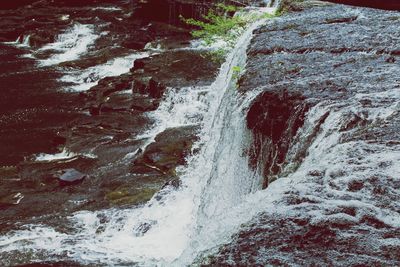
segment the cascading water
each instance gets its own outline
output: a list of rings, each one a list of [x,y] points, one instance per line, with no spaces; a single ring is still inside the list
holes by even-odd
[[[56,52],[56,53],[48,58],[40,60],[39,63],[40,66],[49,66],[58,64],[62,62],[74,60],[78,59],[81,55],[86,53],[90,46],[92,46],[99,37],[100,36],[95,33],[93,25],[89,25],[77,23],[63,33],[58,36],[56,42],[46,45],[38,50],[39,53]]]
[[[88,90],[97,84],[99,80],[105,77],[117,76],[122,74],[128,72],[132,65],[132,62],[138,59],[143,58],[148,56],[148,53],[136,53],[127,56],[113,59],[101,65],[90,67],[84,70],[74,70],[70,71],[62,77],[60,79],[61,82],[68,84],[66,90],[69,91],[79,92]]]
[[[259,213],[285,218],[310,219],[310,225],[329,223],[360,225],[365,218],[372,218],[392,228],[400,227],[397,203],[382,203],[386,198],[399,199],[399,194],[396,188],[400,166],[399,144],[397,140],[382,142],[371,142],[354,136],[362,135],[364,131],[390,123],[399,113],[400,97],[398,88],[380,92],[357,94],[350,99],[323,101],[309,110],[303,127],[299,131],[286,159],[289,163],[283,171],[285,175],[269,185],[266,190],[260,190],[262,177],[248,167],[248,150],[253,138],[246,126],[245,119],[248,106],[259,92],[255,90],[244,95],[238,95],[233,77],[233,67],[244,65],[246,48],[252,32],[262,21],[251,26],[241,38],[223,66],[217,79],[211,86],[194,88],[170,88],[159,109],[149,115],[156,121],[155,127],[141,136],[151,139],[158,133],[170,127],[201,125],[200,140],[194,145],[197,153],[188,158],[187,166],[178,168],[177,173],[183,182],[179,189],[165,188],[143,206],[132,208],[103,210],[94,212],[80,211],[67,218],[72,230],[61,230],[44,225],[27,225],[0,237],[0,250],[5,254],[14,252],[30,254],[33,260],[71,260],[89,264],[102,265],[184,266],[214,251],[222,244],[229,242],[232,234],[240,230],[241,224],[247,222]],[[398,245],[398,239],[388,237],[378,245]],[[298,152],[304,149],[304,145],[308,146],[306,156],[299,162],[295,160]],[[341,211],[345,208],[355,209],[353,216]],[[351,184],[362,185],[362,189],[350,190]],[[368,121],[365,128],[357,124],[357,120]],[[385,194],[377,195],[372,191],[385,189]],[[369,100],[373,104],[364,106],[360,100]],[[354,115],[356,122],[349,123],[349,115]],[[67,153],[60,153],[59,157],[72,156]],[[317,133],[314,128],[321,122],[324,117]],[[289,198],[302,201],[290,203]],[[44,161],[49,155],[42,155]],[[262,230],[269,230],[267,225]]]
[[[175,265],[179,266],[191,263],[200,252],[213,248],[226,241],[239,225],[251,218],[254,212],[248,212],[245,216],[240,209],[236,209],[246,197],[260,187],[260,178],[249,169],[246,148],[251,141],[251,134],[245,127],[245,110],[256,93],[239,97],[236,91],[236,80],[232,78],[235,66],[244,66],[247,46],[251,38],[252,31],[265,21],[262,20],[251,25],[240,38],[237,44],[223,65],[215,82],[207,88],[184,88],[161,105],[158,115],[165,113],[170,116],[157,116],[166,119],[157,124],[157,132],[169,127],[183,125],[200,124],[202,128],[200,134],[200,140],[195,146],[201,151],[188,159],[188,167],[182,167],[177,171],[183,183],[180,189],[174,190],[168,187],[142,207],[122,210],[109,210],[94,212],[79,212],[68,219],[80,229],[75,233],[65,234],[43,225],[28,225],[26,230],[13,232],[0,238],[0,246],[4,252],[13,251],[17,246],[19,250],[44,250],[47,256],[58,258],[66,253],[68,257],[85,263],[140,263],[146,265]],[[182,114],[176,117],[173,113],[177,111]],[[187,94],[180,100],[177,96]],[[193,109],[193,98],[197,100]],[[169,121],[171,116],[178,119]],[[171,88],[170,94],[175,94]]]

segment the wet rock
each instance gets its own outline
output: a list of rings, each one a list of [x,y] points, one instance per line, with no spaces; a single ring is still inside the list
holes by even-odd
[[[0,208],[5,207],[6,207],[14,205],[18,205],[20,202],[24,197],[25,196],[21,193],[14,193],[9,195],[1,197],[0,198]]]
[[[106,199],[113,205],[136,205],[144,203],[151,199],[155,193],[160,189],[156,188],[142,188],[134,190],[126,188],[120,188],[116,190],[106,194]]]
[[[78,59],[70,61],[66,61],[59,64],[59,66],[67,68],[82,69],[86,69],[90,67],[100,65],[105,63],[115,58],[120,57],[127,56],[128,52],[127,50],[120,47],[113,47],[115,46],[107,47],[109,40],[106,44],[97,44],[98,49],[96,51],[92,51],[82,56]],[[92,81],[96,81],[97,79],[96,77],[92,77]],[[101,38],[98,42],[102,42]],[[89,81],[84,81],[87,82]]]
[[[388,0],[384,2],[379,2],[372,0],[327,0],[327,1],[341,4],[356,5],[356,6],[369,7],[384,9],[395,10],[400,10],[400,4],[398,1],[394,0]]]
[[[309,219],[289,218],[277,218],[273,216],[264,215],[245,230],[235,236],[236,241],[235,244],[228,244],[221,248],[218,254],[203,260],[204,266],[229,265],[230,259],[234,258],[235,264],[244,264],[252,261],[254,265],[280,265],[284,265],[296,262],[296,264],[320,264],[329,265],[334,264],[337,260],[349,262],[353,264],[367,264],[365,257],[374,255],[374,263],[379,264],[395,263],[399,258],[391,253],[392,249],[384,249],[392,256],[380,258],[380,251],[367,249],[365,245],[371,236],[379,237],[384,233],[367,230],[362,234],[358,231],[362,229],[356,225],[350,225],[350,230],[348,235],[340,235],[342,226],[337,225],[333,222],[328,222],[324,225],[310,225]],[[265,237],[267,231],[269,239]]]
[[[397,104],[398,98],[392,94],[398,90],[396,44],[392,36],[397,33],[398,22],[391,12],[333,5],[308,8],[305,4],[303,11],[287,14],[256,31],[248,51],[246,71],[240,80],[238,91],[263,90],[250,106],[247,118],[247,127],[253,131],[253,147],[250,151],[251,158],[260,154],[267,156],[258,158],[258,164],[271,165],[270,150],[275,153],[278,164],[278,179],[274,182],[277,187],[284,186],[286,190],[278,201],[262,199],[284,211],[278,212],[266,210],[241,227],[239,232],[213,256],[199,261],[206,266],[245,265],[263,266],[268,265],[398,265],[400,258],[392,252],[399,249],[399,244],[382,247],[381,243],[392,242],[384,237],[394,233],[399,234],[399,227],[381,212],[397,215],[399,195],[391,171],[393,161],[387,159],[398,153],[399,128],[400,122],[397,109],[387,108]],[[298,124],[287,118],[299,118],[303,104],[306,108],[303,123]],[[297,128],[289,125],[300,125],[300,130],[281,144],[288,128],[295,133]],[[277,167],[267,168],[269,182]],[[317,140],[331,140],[339,136],[338,141],[324,143]],[[374,116],[383,109],[389,114]],[[286,181],[283,177],[288,177],[290,186],[286,187]]]
[[[273,176],[279,173],[283,164],[291,142],[295,136],[299,128],[303,126],[305,114],[309,107],[303,95],[296,93],[289,93],[287,91],[265,92],[255,99],[250,108],[247,114],[247,126],[253,133],[254,137],[254,143],[251,148],[250,152],[250,165],[254,168],[259,167],[261,159],[263,159],[262,166],[262,172],[265,178],[264,185],[265,188],[271,180]]]
[[[153,39],[151,35],[149,34],[147,30],[138,30],[133,36],[131,35],[127,36],[123,42],[122,41],[122,46],[126,48],[137,50],[140,50],[145,48],[146,44],[152,41]]]
[[[216,76],[219,65],[218,63],[212,61],[205,51],[178,51],[166,51],[160,54],[137,60],[131,70],[135,77],[151,77],[155,83],[168,87],[181,87],[199,85],[199,86],[211,84],[215,76]],[[192,63],[196,61],[196,65]]]
[[[98,115],[102,112],[128,110],[129,97],[131,100],[131,109],[140,112],[150,111],[157,108],[160,100],[168,87],[200,86],[210,84],[215,76],[218,66],[219,65],[203,55],[205,51],[166,51],[166,52],[140,59],[135,60],[134,65],[130,72],[116,77],[108,77],[100,80],[98,84],[83,94],[87,101],[86,105],[92,115]],[[120,95],[114,93],[124,91],[131,88],[133,95],[125,95],[126,98],[122,99]],[[193,60],[196,60],[196,65],[192,64]]]
[[[60,175],[57,177],[59,180],[59,184],[62,186],[75,185],[80,183],[88,176],[80,172],[75,169],[64,169],[66,170],[61,170],[58,174]]]
[[[171,128],[164,131],[156,136],[155,142],[147,146],[142,156],[138,157],[133,163],[133,170],[139,171],[137,167],[144,167],[165,175],[174,171],[176,166],[185,164],[185,157],[189,155],[192,144],[199,138],[195,135],[197,127],[195,126],[184,126],[186,127]]]
[[[160,82],[153,78],[152,77],[149,81],[148,90],[149,95],[154,98],[160,98],[164,93],[166,89],[165,85],[164,85]]]
[[[157,99],[150,98],[144,95],[136,94],[133,98],[131,106],[132,109],[135,110],[143,112],[156,110],[159,105],[160,101],[161,100]]]
[[[329,5],[325,7],[309,9],[303,12],[291,14],[291,19],[281,22],[273,22],[267,27],[262,27],[256,30],[256,34],[248,51],[249,59],[246,67],[248,71],[242,76],[239,82],[239,91],[245,91],[263,87],[265,92],[257,98],[250,107],[247,118],[249,129],[253,129],[256,142],[260,142],[259,135],[272,143],[265,142],[263,146],[256,143],[250,153],[252,159],[259,157],[260,151],[275,151],[277,167],[268,155],[264,156],[267,168],[265,179],[273,179],[274,174],[281,172],[285,165],[287,148],[299,140],[291,141],[296,133],[296,129],[302,125],[302,118],[307,110],[324,100],[330,100],[349,99],[366,84],[371,85],[377,85],[378,90],[384,91],[390,88],[389,82],[384,85],[385,89],[377,84],[377,77],[383,75],[386,80],[395,82],[390,75],[383,74],[378,65],[388,65],[392,63],[386,61],[387,55],[392,53],[389,39],[383,43],[374,43],[374,38],[382,33],[378,27],[362,36],[371,36],[362,41],[357,39],[363,31],[364,23],[369,25],[373,17],[378,15],[372,11],[368,13],[371,19],[366,21],[358,20],[356,16],[348,15],[340,11],[328,14],[324,10],[338,10],[339,6]],[[367,117],[362,114],[349,114],[349,118],[343,124],[340,131],[349,131],[356,127],[365,140],[373,138]],[[308,141],[301,141],[310,144],[329,114],[326,113],[315,127],[314,133],[309,136]],[[339,37],[334,38],[334,31],[349,32],[348,39],[338,42]],[[371,51],[377,49],[383,55],[359,57],[360,53]],[[306,149],[295,157],[300,162],[307,155]],[[394,29],[389,22],[385,35],[389,36]],[[368,68],[372,71],[366,77],[363,70]],[[303,32],[307,32],[307,43],[302,36]],[[361,103],[370,103],[369,99],[361,99]],[[314,68],[315,62],[319,62],[318,68]],[[274,38],[275,34],[279,34],[279,40]],[[281,104],[285,94],[287,99]],[[282,142],[286,135],[291,136]],[[351,78],[348,73],[352,73]],[[324,77],[319,79],[314,77]]]
[[[348,120],[344,122],[343,126],[338,130],[340,131],[348,131],[358,126],[364,126],[368,124],[368,121],[357,114],[352,113],[354,114],[349,114],[349,116]]]
[[[136,228],[134,229],[135,235],[136,236],[142,236],[151,229],[154,223],[150,223],[147,222],[143,223]]]
[[[171,180],[164,184],[163,188],[162,186],[163,189],[169,187],[175,188],[175,189],[179,188],[181,184],[181,180],[178,178],[174,178],[176,179]]]
[[[122,92],[114,93],[112,94],[107,97],[101,105],[99,111],[97,112],[113,112],[130,111],[132,103],[131,105],[132,100],[131,93],[130,91],[120,91]]]
[[[183,24],[180,18],[180,16],[197,18],[201,18],[201,16],[206,14],[208,9],[213,5],[212,1],[208,1],[200,2],[184,0],[174,0],[166,2],[161,0],[150,0],[145,2],[138,11],[137,15],[143,18],[150,18],[151,20],[165,22],[173,24]]]
[[[54,218],[50,214],[67,215],[82,209],[93,210],[107,208],[113,206],[138,205],[147,201],[168,182],[176,179],[175,166],[185,163],[184,158],[190,151],[193,137],[181,138],[175,131],[176,147],[167,148],[169,140],[157,140],[158,145],[152,145],[152,151],[139,151],[147,139],[137,139],[137,135],[152,127],[152,120],[144,113],[157,108],[168,86],[176,87],[211,84],[219,66],[203,56],[206,51],[162,51],[191,45],[189,30],[160,21],[154,22],[150,18],[140,17],[136,11],[143,1],[62,1],[42,0],[15,10],[0,10],[0,40],[11,41],[30,35],[30,44],[33,56],[41,60],[53,55],[55,51],[39,51],[38,48],[55,41],[58,35],[77,23],[94,25],[95,33],[102,33],[86,54],[77,59],[41,69],[33,67],[32,75],[21,80],[32,80],[33,75],[38,79],[45,75],[52,79],[51,84],[46,78],[42,81],[46,86],[37,92],[51,91],[57,92],[44,99],[42,92],[35,102],[17,87],[13,99],[19,99],[22,94],[28,99],[20,114],[7,111],[21,123],[5,124],[9,119],[7,113],[0,116],[2,129],[11,129],[2,132],[3,143],[20,142],[17,147],[24,147],[25,154],[14,160],[13,147],[1,145],[6,159],[13,158],[13,162],[3,164],[19,164],[11,171],[0,171],[0,195],[5,196],[13,192],[21,192],[25,198],[18,206],[3,211],[0,231],[7,232],[17,220],[22,224],[31,222],[36,218]],[[143,48],[152,54],[153,49],[159,54],[150,56],[140,68],[117,77],[108,77],[99,80],[96,86],[83,93],[61,92],[60,87],[65,85],[54,81],[64,72],[74,72],[107,62],[117,57],[129,55]],[[30,155],[40,153],[57,153],[65,147],[77,155],[70,158],[38,162]],[[129,163],[147,153],[150,157],[150,161],[134,167],[138,170],[133,172]],[[43,113],[33,112],[30,118],[26,106],[43,106]],[[31,117],[43,122],[44,126],[37,131]],[[100,78],[92,73],[84,82],[95,82]],[[49,110],[49,103],[62,111],[54,115]],[[99,6],[106,7],[118,6],[118,10],[94,9]],[[27,51],[9,47],[15,50],[16,58]],[[85,186],[59,186],[83,182]],[[14,89],[14,80],[9,87]],[[173,187],[177,182],[169,182]],[[64,224],[57,221],[54,225]],[[35,222],[47,219],[35,219]],[[198,65],[192,64],[194,59]],[[27,69],[21,69],[22,74]]]

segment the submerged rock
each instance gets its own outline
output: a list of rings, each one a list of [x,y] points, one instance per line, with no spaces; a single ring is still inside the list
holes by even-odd
[[[117,206],[126,205],[136,205],[145,203],[153,197],[155,193],[159,191],[159,188],[141,188],[132,190],[131,188],[120,188],[116,190],[108,193],[107,193],[105,197],[112,205],[119,205]]]
[[[66,169],[59,172],[59,176],[57,177],[59,180],[59,184],[62,186],[75,185],[80,183],[88,176],[80,172],[75,169]]]

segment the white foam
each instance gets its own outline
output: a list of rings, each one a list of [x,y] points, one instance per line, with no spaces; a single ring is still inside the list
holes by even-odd
[[[51,161],[58,160],[69,159],[77,156],[78,155],[72,152],[71,152],[64,148],[62,152],[54,154],[50,154],[42,153],[35,156],[35,160],[38,161]]]
[[[116,7],[93,7],[95,8],[91,8],[91,10],[97,10],[112,11],[110,12],[115,11],[120,11],[123,9]]]
[[[31,36],[29,35],[21,35],[23,36],[18,36],[18,37],[15,41],[11,42],[4,42],[4,44],[11,45],[22,48],[29,48],[30,46],[30,40]]]
[[[99,35],[95,33],[93,25],[89,25],[76,23],[70,28],[66,30],[62,34],[58,35],[55,42],[44,46],[37,51],[41,52],[48,51],[55,52],[55,54],[46,59],[39,60],[39,66],[45,66],[56,65],[63,62],[79,59],[80,56],[87,53],[88,49],[92,46],[99,37]]]
[[[0,247],[2,252],[6,252],[16,250],[28,251],[31,248],[39,247],[50,251],[54,248],[61,247],[62,243],[61,243],[66,236],[66,235],[58,232],[51,228],[40,225],[26,225],[24,230],[14,231],[10,232],[8,238],[0,237]]]
[[[69,149],[64,148],[63,151],[60,152],[55,154],[51,154],[41,153],[35,156],[34,159],[36,161],[49,161],[66,160],[71,159],[80,155],[70,151],[67,150]],[[96,156],[92,154],[82,154],[81,156],[88,158],[96,158]]]
[[[113,59],[103,64],[87,68],[87,69],[79,71],[75,70],[69,72],[60,78],[60,81],[69,84],[64,90],[79,92],[88,90],[92,87],[96,85],[100,79],[107,77],[116,76],[129,72],[130,68],[132,68],[135,60],[141,58],[147,57],[149,55],[146,53],[136,53],[127,56]]]

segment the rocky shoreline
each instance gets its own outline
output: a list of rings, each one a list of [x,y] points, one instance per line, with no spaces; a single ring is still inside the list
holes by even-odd
[[[71,214],[94,210],[95,234],[99,236],[109,228],[123,229],[124,216],[115,221],[100,212],[107,209],[115,211],[139,207],[154,197],[163,199],[162,189],[175,190],[181,186],[180,173],[190,155],[197,153],[200,148],[195,146],[203,121],[197,109],[208,109],[202,89],[213,83],[221,64],[213,61],[207,48],[193,45],[189,28],[179,19],[179,15],[198,17],[205,12],[207,6],[190,0],[162,1],[116,1],[98,0],[84,1],[31,1],[25,6],[0,9],[0,42],[11,42],[22,50],[11,55],[9,61],[29,65],[29,69],[19,66],[0,77],[6,86],[19,90],[22,79],[43,79],[33,85],[54,93],[41,95],[19,93],[19,106],[11,106],[9,99],[1,103],[5,111],[0,118],[0,137],[8,148],[0,156],[4,163],[0,162],[0,234],[5,235],[35,225],[47,225],[61,235],[79,232],[71,221]],[[305,265],[341,266],[364,265],[396,266],[400,262],[399,251],[399,181],[396,175],[399,168],[399,87],[399,13],[331,4],[318,1],[285,1],[287,5],[284,14],[256,30],[247,52],[247,63],[243,74],[237,81],[238,96],[260,91],[245,112],[245,127],[249,134],[250,146],[240,150],[251,171],[261,176],[263,189],[254,205],[260,205],[258,215],[249,222],[240,226],[236,234],[221,247],[213,248],[195,261],[195,265],[208,266],[265,265],[282,266]],[[77,35],[78,42],[90,34],[93,40],[82,44],[85,51],[74,57],[50,64],[52,57],[63,54],[52,47],[62,34]],[[9,251],[0,254],[0,264],[9,265],[27,264],[47,257],[47,252],[39,253]],[[101,66],[111,67],[116,59],[128,63],[118,75],[100,75],[93,70]],[[149,220],[132,228],[129,233],[141,237],[158,223]],[[55,254],[60,263],[43,263],[44,266],[92,266],[84,263],[64,262],[69,256]],[[180,118],[179,104],[185,101],[193,101],[193,111]],[[42,98],[49,102],[46,107],[27,109],[19,107]],[[34,140],[41,144],[27,149],[20,140]],[[84,89],[72,90],[78,78],[84,80]],[[22,51],[30,54],[30,59],[21,59]],[[260,6],[265,1],[253,1]]]
[[[241,77],[239,90],[244,92],[262,87],[263,91],[254,101],[247,116],[247,125],[256,137],[251,151],[253,168],[259,167],[265,178],[264,185],[272,193],[287,180],[293,184],[285,193],[282,200],[275,202],[273,207],[261,213],[238,232],[228,244],[222,247],[204,266],[246,265],[261,266],[267,265],[280,266],[306,265],[337,266],[371,265],[392,266],[399,264],[399,244],[395,241],[400,235],[400,228],[395,218],[399,211],[399,180],[395,177],[396,159],[390,156],[392,152],[398,153],[398,95],[400,83],[397,73],[400,67],[399,63],[398,28],[400,24],[400,13],[377,10],[309,2],[299,7],[298,11],[284,16],[257,30],[248,51],[246,73]],[[330,143],[330,138],[337,133],[338,143]],[[313,159],[315,149],[323,151]],[[317,112],[317,116],[310,122],[310,117]],[[392,115],[384,116],[385,111]]]
[[[149,53],[131,61],[131,70],[119,76],[102,78],[89,90],[78,93],[70,92],[75,100],[69,108],[76,115],[52,130],[50,136],[37,136],[50,141],[48,151],[39,151],[53,154],[66,152],[63,158],[38,161],[35,157],[29,157],[14,166],[3,166],[0,171],[1,183],[2,233],[16,227],[15,222],[22,224],[32,218],[49,214],[67,215],[74,211],[140,204],[148,200],[166,184],[176,184],[175,168],[185,163],[184,159],[191,149],[191,145],[195,139],[194,127],[184,126],[166,130],[153,137],[135,137],[145,133],[156,122],[146,114],[156,110],[167,89],[210,85],[219,69],[219,64],[212,61],[206,50],[190,47],[191,36],[188,29],[181,24],[171,23],[171,19],[160,13],[158,17],[152,17],[148,13],[155,1],[149,3],[98,1],[82,4],[69,2],[36,1],[32,4],[12,10],[1,10],[3,19],[0,34],[0,40],[8,42],[28,36],[29,47],[34,57],[45,60],[48,55],[41,53],[40,48],[56,40],[57,35],[74,25],[96,24],[95,31],[102,33],[87,53],[78,59],[47,67],[61,72],[82,71],[116,58],[134,53]],[[71,186],[59,185],[59,174],[69,170],[77,171],[85,177],[80,183]],[[16,205],[14,199],[16,194],[24,196]],[[143,150],[143,144],[153,142]],[[98,77],[87,76],[96,82]]]

